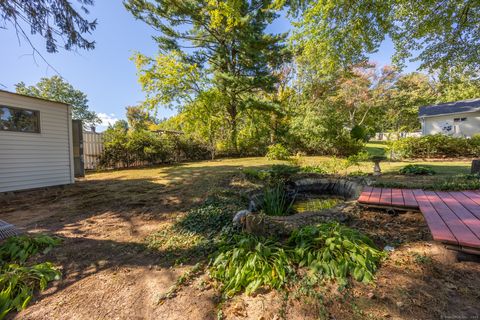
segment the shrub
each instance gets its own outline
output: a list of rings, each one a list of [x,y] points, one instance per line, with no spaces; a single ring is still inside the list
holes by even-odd
[[[356,139],[354,140],[366,141],[364,142],[368,141],[368,136],[367,132],[364,127],[359,125],[356,125],[351,129],[350,134],[351,138]]]
[[[308,166],[303,166],[301,169],[302,172],[309,173],[326,174],[329,172],[323,167],[319,165],[310,165]]]
[[[268,160],[287,160],[290,158],[290,154],[288,150],[281,144],[276,144],[268,146],[268,148],[266,156]]]
[[[400,169],[399,172],[400,173],[404,175],[434,175],[436,172],[432,169],[428,167],[419,165],[411,164],[409,164]]]
[[[440,134],[418,137],[412,137],[400,139],[389,143],[389,148],[393,153],[396,158],[424,158],[463,157],[480,156],[480,137],[475,135],[472,139],[453,137]]]
[[[209,159],[211,155],[211,150],[205,145],[195,140],[184,136],[161,134],[142,129],[130,130],[122,125],[117,124],[108,128],[104,134],[104,149],[103,153],[100,157],[100,166],[106,168],[122,166],[129,167],[137,161],[144,165],[191,160],[202,160]]]
[[[236,293],[244,289],[247,294],[251,294],[261,287],[264,286],[271,288],[281,288],[285,283],[288,276],[292,271],[291,263],[285,251],[280,244],[268,239],[260,238],[250,235],[239,235],[234,237],[233,245],[228,245],[221,248],[219,254],[213,262],[210,271],[210,275],[223,283],[222,292],[228,297],[232,296]]]
[[[293,232],[288,242],[293,248],[292,251],[294,262],[301,266],[307,267],[320,277],[333,278],[337,278],[342,284],[346,284],[348,276],[351,276],[358,281],[366,282],[367,283],[373,280],[374,274],[377,269],[378,265],[384,256],[383,252],[376,249],[373,243],[367,236],[363,235],[357,231],[341,225],[337,222],[321,224],[316,226],[308,226]]]

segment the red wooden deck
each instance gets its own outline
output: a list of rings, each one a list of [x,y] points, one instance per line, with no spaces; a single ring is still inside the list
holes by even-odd
[[[411,209],[417,209],[421,211],[425,218],[434,240],[457,247],[464,251],[473,253],[480,254],[480,191],[463,191],[449,192],[414,190],[365,187],[360,196],[358,202],[365,205],[370,206]]]

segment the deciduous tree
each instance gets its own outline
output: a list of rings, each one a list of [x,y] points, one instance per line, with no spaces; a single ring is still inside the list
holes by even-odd
[[[94,111],[89,110],[87,95],[81,91],[74,88],[74,87],[59,76],[54,76],[50,78],[42,78],[37,84],[29,86],[22,82],[15,85],[17,93],[46,99],[66,103],[72,106],[73,110],[72,118],[75,119],[82,120],[85,128],[94,127],[102,122]]]

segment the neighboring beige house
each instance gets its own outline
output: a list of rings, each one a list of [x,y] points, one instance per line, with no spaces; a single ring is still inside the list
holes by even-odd
[[[441,134],[463,137],[471,137],[476,134],[480,134],[480,99],[472,99],[447,103],[420,107],[419,112],[419,117],[422,127],[422,135]]]
[[[72,130],[71,107],[66,104],[26,96],[0,90],[0,192],[22,190],[57,185],[69,184],[74,182],[74,172],[72,138]]]

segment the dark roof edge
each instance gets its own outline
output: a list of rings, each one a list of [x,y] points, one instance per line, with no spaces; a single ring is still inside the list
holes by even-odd
[[[463,111],[455,112],[443,113],[439,114],[425,115],[418,115],[418,118],[426,118],[440,116],[450,115],[455,114],[470,113],[479,112],[480,110],[480,109],[475,110]]]
[[[69,104],[57,101],[37,97],[23,94],[12,92],[5,90],[0,89],[0,92],[19,96],[34,99],[44,101],[57,104],[60,104],[64,106],[70,106]]]

